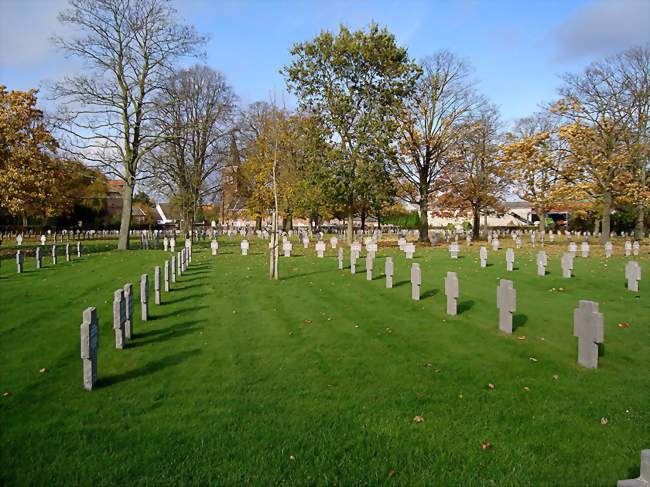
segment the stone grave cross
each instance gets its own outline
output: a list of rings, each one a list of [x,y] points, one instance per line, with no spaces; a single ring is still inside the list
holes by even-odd
[[[411,273],[412,295],[412,299],[420,301],[421,274],[421,270],[418,263],[413,263],[411,267]]]
[[[480,266],[484,269],[487,265],[488,252],[486,247],[482,246],[481,245],[479,253],[480,261]]]
[[[635,261],[628,261],[625,267],[625,277],[627,280],[627,289],[635,292],[639,291],[638,285],[641,278],[641,269],[639,264]]]
[[[503,332],[510,334],[512,333],[514,312],[516,311],[516,291],[513,286],[513,282],[509,280],[505,280],[501,279],[499,286],[497,289],[497,306],[499,310],[499,329]]]
[[[457,302],[459,295],[459,284],[456,272],[447,272],[445,280],[445,294],[447,298],[447,314],[452,315],[457,315]]]
[[[97,380],[97,359],[99,344],[99,324],[95,306],[84,309],[82,321],[80,328],[80,345],[83,370],[83,385],[86,390],[91,391]]]
[[[592,301],[580,300],[578,308],[574,310],[574,325],[573,332],[574,336],[578,337],[578,363],[582,366],[588,368],[597,368],[598,362],[598,344],[604,342],[604,317],[598,310],[598,303]]]
[[[387,287],[389,289],[393,287],[393,281],[394,267],[392,257],[387,257],[385,263],[386,289]]]

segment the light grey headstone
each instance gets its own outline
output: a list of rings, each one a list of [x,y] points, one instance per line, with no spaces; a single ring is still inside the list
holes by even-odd
[[[598,344],[603,343],[604,339],[604,317],[598,310],[598,303],[592,301],[580,300],[578,308],[574,310],[574,324],[573,333],[578,339],[578,363],[582,366],[588,368],[597,368],[598,364]]]
[[[81,257],[82,249],[81,243],[79,240],[77,243],[77,257]]]
[[[171,283],[176,283],[176,256],[172,255],[170,264],[171,276]]]
[[[125,337],[126,307],[123,289],[119,289],[114,292],[113,311],[113,325],[115,337],[115,349],[124,349]]]
[[[126,283],[123,288],[124,292],[125,313],[124,330],[124,335],[126,339],[131,339],[133,335],[133,321],[134,309],[133,288],[132,283]]]
[[[505,280],[501,279],[497,291],[497,306],[499,310],[499,329],[503,332],[510,334],[512,334],[513,324],[513,317],[516,310],[516,291],[513,286],[513,282],[509,280]]]
[[[547,257],[545,251],[541,251],[537,253],[536,261],[537,265],[537,275],[543,277],[546,275]]]
[[[590,249],[589,243],[585,241],[581,243],[581,257],[586,258],[588,258]]]
[[[394,264],[393,263],[392,257],[387,257],[385,263],[386,286],[386,288],[392,288],[393,286]]]
[[[163,269],[164,292],[169,292],[170,288],[170,284],[169,265],[169,261],[165,259]]]
[[[320,259],[324,257],[324,253],[326,249],[326,245],[324,241],[321,240],[316,243],[315,247],[317,254],[317,255]]]
[[[625,256],[628,257],[631,255],[632,247],[632,243],[628,240],[627,240],[624,245],[625,251]]]
[[[564,253],[561,259],[561,265],[564,278],[571,278],[573,269],[573,255],[570,251],[566,253]]]
[[[479,251],[480,263],[481,268],[485,268],[487,265],[488,252],[486,247],[482,246],[481,246]]]
[[[459,244],[456,242],[452,242],[449,246],[449,250],[451,259],[458,259],[460,248]]]
[[[330,244],[332,249],[336,249],[338,244],[338,240],[337,237],[331,237],[330,240]]]
[[[154,302],[157,306],[161,304],[161,266],[155,266],[154,271]]]
[[[404,247],[404,250],[406,255],[406,259],[412,259],[415,252],[415,244],[411,243],[407,243]]]
[[[148,314],[149,292],[149,285],[148,274],[142,274],[140,284],[140,292],[141,314],[141,321],[148,321]]]
[[[23,273],[24,269],[24,255],[21,250],[17,250],[16,253],[16,259],[17,273]]]
[[[304,249],[308,249],[310,241],[310,240],[308,236],[304,236],[302,240]]]
[[[80,353],[82,362],[83,374],[83,387],[88,391],[92,390],[97,381],[97,360],[99,345],[99,323],[95,306],[84,309],[82,320],[80,327]]]
[[[509,247],[506,251],[506,270],[511,273],[514,269],[515,256],[514,249],[510,248]]]
[[[492,247],[495,252],[499,250],[500,246],[500,242],[498,238],[493,238],[491,244],[492,242]]]
[[[182,268],[182,263],[181,252],[177,252],[176,257],[177,263],[176,268],[177,274],[179,277],[182,276],[183,269]]]
[[[447,272],[445,280],[445,294],[447,298],[447,315],[457,315],[457,307],[459,295],[459,284],[456,272]]]
[[[41,269],[42,265],[42,249],[41,245],[36,247],[35,255],[36,265],[36,269]]]
[[[639,241],[634,241],[632,247],[632,252],[634,256],[638,256],[639,255],[640,247]]]
[[[632,479],[620,480],[617,483],[617,487],[650,487],[650,449],[646,449],[641,451],[640,465],[640,476],[636,478]]]
[[[420,300],[421,275],[421,271],[420,267],[418,263],[413,263],[411,267],[411,274],[412,296],[412,300]]]
[[[338,251],[338,268],[339,270],[343,270],[344,260],[344,252],[343,248],[339,248]]]
[[[356,272],[356,264],[357,256],[356,252],[352,249],[351,248],[350,257],[350,266],[351,274],[355,274]]]
[[[606,259],[607,258],[609,258],[612,256],[613,248],[613,243],[612,245],[611,241],[607,241],[604,246]]]
[[[46,237],[45,235],[41,235],[40,240],[41,242],[42,243],[40,244],[44,246],[46,242]]]
[[[215,239],[211,241],[211,252],[212,256],[216,256],[218,251],[218,243],[216,239]]]
[[[287,240],[285,240],[282,246],[283,252],[284,257],[290,257],[291,255],[292,249],[292,245],[291,241]]]
[[[568,251],[572,256],[574,258],[577,252],[577,244],[574,242],[570,242],[568,247]]]
[[[628,261],[625,267],[625,277],[627,280],[627,289],[636,292],[640,291],[638,286],[641,279],[641,267],[637,261]]]
[[[366,257],[366,268],[367,280],[372,282],[373,278],[373,272],[374,260],[372,254],[368,253]]]
[[[165,236],[163,239],[163,247],[165,252],[167,252],[169,247],[169,239]]]
[[[175,237],[172,237],[169,241],[169,247],[171,252],[173,253],[175,252],[175,248],[176,244]]]
[[[22,234],[18,234],[16,237],[16,240],[17,246],[21,246],[23,241],[23,236]]]
[[[51,251],[52,263],[54,265],[58,264],[57,263],[57,256],[56,245],[52,245]]]

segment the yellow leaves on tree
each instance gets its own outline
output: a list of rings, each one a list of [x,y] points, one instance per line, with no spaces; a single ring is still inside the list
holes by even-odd
[[[532,134],[523,136],[517,140],[501,146],[501,152],[499,158],[505,165],[513,189],[518,197],[531,203],[540,219],[540,230],[545,231],[545,216],[562,197],[560,172],[561,172],[560,154],[553,142],[551,133],[546,130]]]
[[[36,90],[24,91],[7,91],[5,86],[0,85],[0,206],[11,215],[20,216],[25,220],[27,216],[37,214],[45,216],[51,216],[58,212],[65,201],[58,187],[64,172],[62,164],[54,158],[54,153],[57,148],[57,142],[44,125],[42,112],[36,108]]]

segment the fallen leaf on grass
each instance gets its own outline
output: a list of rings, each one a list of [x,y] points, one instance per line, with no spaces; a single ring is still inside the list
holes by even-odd
[[[489,383],[488,386],[487,386],[489,390],[493,390],[495,389],[495,385],[491,383]]]
[[[530,388],[526,386],[523,388],[524,391],[529,392],[530,390]]]
[[[460,397],[458,398],[462,400],[464,397],[462,393],[461,394],[460,393],[458,397]]]
[[[424,422],[424,417],[418,415],[414,417],[413,420],[415,423],[419,423]]]
[[[395,476],[396,472],[394,469],[390,469],[388,473],[388,477],[390,478],[394,476]]]
[[[492,446],[490,442],[486,440],[481,444],[481,448],[484,450],[490,449]]]
[[[289,459],[292,461],[295,461],[296,459],[294,455],[290,455]]]
[[[306,324],[310,324],[313,322],[310,320],[305,319],[304,321],[303,319],[303,323]]]
[[[554,380],[558,380],[559,379],[559,375],[557,374],[555,374],[552,376]]]
[[[517,339],[520,340],[526,340],[527,338],[527,336],[517,336]]]
[[[606,417],[602,417],[600,420],[600,424],[603,425],[609,424],[608,423],[608,419]]]
[[[9,392],[4,392],[3,395],[3,397],[8,397],[12,394]]]
[[[626,322],[622,322],[617,324],[618,327],[623,329],[626,328],[630,328],[630,324]]]
[[[425,363],[424,366],[425,368],[429,368],[432,367],[432,363]]]
[[[46,368],[43,368],[39,369],[40,374],[41,373],[45,373],[48,372],[48,369]]]
[[[529,360],[532,362],[536,363],[538,362],[538,358],[537,360],[536,358],[531,356],[530,358],[529,356]]]

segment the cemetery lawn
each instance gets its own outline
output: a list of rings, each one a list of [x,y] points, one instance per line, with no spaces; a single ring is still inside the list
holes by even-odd
[[[25,260],[26,273],[17,276],[13,260],[3,260],[0,272],[0,484],[6,485],[378,485],[614,486],[617,480],[639,475],[639,451],[650,446],[650,260],[647,254],[638,258],[644,273],[639,294],[625,290],[624,257],[575,259],[574,279],[562,279],[558,254],[549,251],[549,276],[537,278],[533,250],[517,250],[516,272],[505,273],[505,251],[489,252],[489,268],[479,268],[477,244],[458,261],[450,260],[446,248],[417,249],[415,261],[422,266],[422,301],[410,300],[409,263],[396,249],[379,248],[373,282],[366,281],[365,260],[359,260],[356,276],[347,270],[339,272],[333,250],[323,260],[294,242],[295,257],[280,259],[281,281],[269,282],[263,244],[254,240],[249,257],[239,256],[239,241],[220,240],[220,256],[211,257],[206,243],[195,247],[193,264],[157,307],[150,296],[150,321],[141,323],[139,304],[135,311],[134,338],[122,352],[112,348],[112,293],[126,282],[133,282],[138,302],[139,275],[164,262],[164,251],[99,252],[53,267],[46,252],[43,269],[36,271],[32,256]],[[597,371],[577,366],[577,342],[572,333],[572,313],[581,298],[597,301],[605,317],[605,344]],[[96,305],[100,322],[99,383],[91,393],[83,390],[78,334],[83,308]],[[499,277],[513,279],[518,299],[513,336],[502,335],[497,328],[496,290]],[[459,316],[446,317],[443,278],[451,270],[459,272]],[[384,289],[384,256],[392,254],[395,264],[395,289]]]

